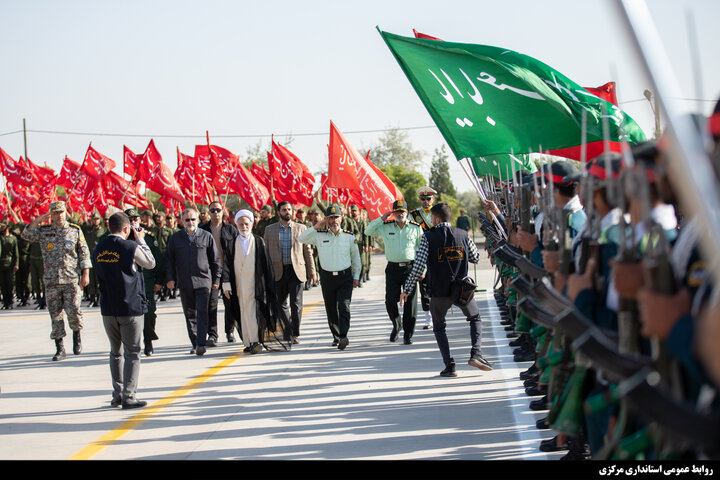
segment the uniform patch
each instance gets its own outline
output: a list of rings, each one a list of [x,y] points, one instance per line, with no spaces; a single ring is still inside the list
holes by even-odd
[[[686,279],[688,286],[693,287],[697,287],[701,286],[707,275],[705,262],[701,261],[695,261],[690,267],[687,274]]]
[[[438,249],[438,262],[453,261],[462,261],[465,257],[464,246],[446,246]]]
[[[54,248],[54,244],[50,242],[46,244],[46,249],[51,250]]]

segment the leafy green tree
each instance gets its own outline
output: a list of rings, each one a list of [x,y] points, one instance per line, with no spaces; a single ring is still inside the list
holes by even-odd
[[[409,209],[419,208],[420,204],[417,193],[417,189],[426,185],[426,180],[417,170],[404,168],[404,166],[391,164],[381,169],[395,185],[399,188],[408,204]]]
[[[436,148],[434,153],[430,171],[429,186],[437,191],[436,202],[449,202],[448,199],[456,197],[456,191],[449,172],[448,156],[444,143],[439,150]]]
[[[383,136],[379,138],[379,143],[370,149],[370,160],[377,166],[382,169],[391,165],[400,166],[408,170],[417,170],[421,168],[424,155],[424,151],[414,149],[406,131],[398,128],[391,128],[385,132]]]

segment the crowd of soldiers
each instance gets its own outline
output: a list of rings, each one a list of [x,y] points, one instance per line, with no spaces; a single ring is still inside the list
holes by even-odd
[[[557,434],[539,445],[541,452],[565,451],[564,459],[699,459],[718,458],[718,378],[714,348],[698,349],[700,343],[716,345],[716,340],[704,339],[699,327],[712,290],[712,281],[699,244],[698,217],[677,199],[680,186],[669,175],[667,142],[663,138],[634,146],[622,154],[606,152],[583,165],[567,160],[539,165],[538,172],[517,171],[503,181],[481,179],[485,211],[480,216],[488,253],[497,270],[495,296],[516,362],[533,362],[521,375],[531,410],[546,413],[536,424],[537,429],[551,429]],[[694,117],[700,133],[708,139],[708,158],[718,159],[720,128],[708,133],[708,122]]]

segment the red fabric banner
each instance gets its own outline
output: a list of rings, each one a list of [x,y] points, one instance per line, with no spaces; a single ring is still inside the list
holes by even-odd
[[[252,208],[257,211],[261,209],[263,205],[267,204],[270,198],[270,194],[268,190],[245,166],[238,162],[237,167],[228,180],[230,190],[237,194]]]
[[[108,172],[112,170],[116,165],[113,160],[94,149],[90,143],[86,153],[81,171],[93,179],[101,178]]]

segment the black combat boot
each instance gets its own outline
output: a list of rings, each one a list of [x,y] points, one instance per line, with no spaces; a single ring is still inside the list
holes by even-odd
[[[82,351],[81,339],[80,332],[78,331],[73,331],[73,353],[76,355],[80,355]]]
[[[55,355],[54,355],[52,359],[53,361],[57,361],[64,360],[66,357],[63,340],[62,338],[55,340],[57,350]]]

